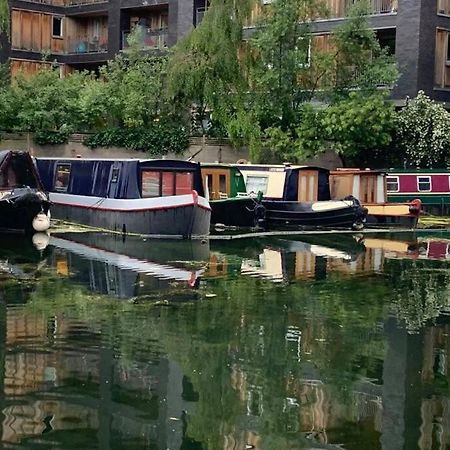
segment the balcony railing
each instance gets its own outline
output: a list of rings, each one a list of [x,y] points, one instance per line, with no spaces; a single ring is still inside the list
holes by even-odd
[[[97,53],[106,52],[108,51],[107,38],[103,37],[90,37],[92,38],[77,39],[73,39],[68,42],[66,48],[66,52],[70,54],[76,54]]]
[[[142,49],[163,49],[168,47],[168,33],[166,29],[156,31],[147,29],[139,34],[139,44]],[[124,31],[122,34],[122,49],[126,50],[129,46],[128,42],[128,38],[131,32],[129,31]]]
[[[398,0],[370,0],[369,7],[370,5],[370,14],[379,14],[396,13],[398,6]],[[353,4],[355,0],[342,0],[338,2],[328,0],[328,5],[330,9],[330,16],[336,18],[345,17],[348,10]]]

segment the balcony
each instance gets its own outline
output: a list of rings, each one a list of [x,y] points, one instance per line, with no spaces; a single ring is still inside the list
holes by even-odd
[[[157,30],[152,30],[146,29],[141,33],[139,33],[139,44],[140,48],[147,50],[158,49],[166,49],[168,46],[168,33],[167,29]],[[131,32],[132,31],[123,31],[122,34],[122,49],[125,50],[129,48],[128,38]]]
[[[81,6],[95,4],[104,3],[108,3],[110,0],[22,0],[31,3],[41,4],[46,5],[66,7],[75,6]]]
[[[376,15],[381,14],[396,13],[398,6],[398,0],[370,0],[370,14]],[[348,9],[353,5],[354,1],[352,0],[341,0],[339,1],[327,0],[327,4],[329,8],[331,18],[340,18],[345,17]]]
[[[71,39],[67,42],[66,47],[66,54],[76,54],[99,53],[103,53],[108,51],[108,42],[106,37],[90,37],[92,38],[76,39]]]

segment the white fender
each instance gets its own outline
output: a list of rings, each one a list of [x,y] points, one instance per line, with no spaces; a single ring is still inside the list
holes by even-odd
[[[50,219],[49,215],[44,214],[46,213],[41,212],[36,215],[32,222],[32,226],[35,231],[40,232],[47,231],[50,226]]]

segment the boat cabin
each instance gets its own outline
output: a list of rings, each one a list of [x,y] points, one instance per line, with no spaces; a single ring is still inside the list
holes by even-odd
[[[266,165],[247,165],[237,165],[244,177],[247,193],[255,193],[262,192],[265,199],[305,202],[314,202],[330,199],[329,182],[329,171],[323,168],[306,166]]]
[[[13,151],[0,151],[0,191],[10,191],[15,188],[26,186],[33,189],[42,189],[38,174],[32,159],[29,153]]]
[[[203,189],[199,164],[190,162],[174,160],[147,160],[129,159],[119,160],[70,158],[66,159],[46,158],[38,158],[37,163],[45,188],[51,192],[94,197],[121,199],[152,198],[191,194],[194,189],[201,196],[203,196]]]
[[[201,170],[202,178],[204,185],[204,189],[209,196],[209,200],[215,200],[231,198],[247,195],[244,178],[240,170],[236,167],[230,165],[220,164],[205,164],[201,163]]]
[[[390,169],[387,175],[387,192],[389,201],[407,201],[416,198],[420,198],[423,204],[435,205],[439,205],[450,202],[450,169]]]
[[[360,200],[363,204],[386,203],[386,175],[384,171],[366,169],[348,168],[341,168],[330,172],[330,190],[332,199],[342,199],[350,195]]]

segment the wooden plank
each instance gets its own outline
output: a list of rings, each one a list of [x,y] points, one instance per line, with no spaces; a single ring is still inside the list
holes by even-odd
[[[22,11],[21,24],[21,28],[22,48],[28,50],[32,50],[32,38],[31,34],[32,20],[32,13],[26,11]]]

